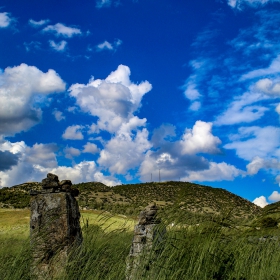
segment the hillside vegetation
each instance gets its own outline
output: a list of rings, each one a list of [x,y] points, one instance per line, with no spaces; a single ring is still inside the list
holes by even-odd
[[[74,187],[80,190],[78,198],[82,216],[81,221],[84,240],[82,248],[76,251],[71,252],[66,272],[59,279],[109,279],[125,279],[126,259],[129,253],[133,233],[134,219],[147,204],[154,200],[159,206],[162,222],[159,226],[166,226],[167,232],[164,241],[164,246],[160,251],[155,245],[150,252],[142,257],[139,264],[141,268],[137,280],[156,279],[164,280],[175,279],[207,279],[225,280],[229,279],[250,280],[279,279],[279,264],[280,260],[279,241],[280,203],[271,204],[262,209],[250,202],[225,190],[183,182],[173,182],[149,183],[109,187],[97,182],[75,184]],[[0,201],[2,208],[0,212],[0,279],[15,280],[30,279],[30,265],[31,261],[29,233],[29,190],[34,189],[40,189],[40,183],[27,183],[9,188],[0,189]],[[93,208],[98,210],[88,210]]]
[[[110,187],[98,182],[79,183],[72,186],[79,189],[80,194],[77,198],[81,209],[94,209],[108,211],[114,214],[120,214],[137,217],[143,208],[151,202],[154,201],[160,206],[162,215],[174,215],[182,222],[192,219],[196,221],[213,219],[213,217],[222,216],[228,219],[243,221],[248,219],[253,220],[264,215],[276,216],[280,209],[280,204],[272,204],[262,209],[249,201],[220,188],[214,188],[186,182],[180,182],[171,181],[158,183],[154,182],[138,184],[119,185],[114,187]],[[39,190],[41,187],[40,183],[34,182],[30,182],[8,188],[0,189],[0,208],[24,208],[29,207],[30,190]]]

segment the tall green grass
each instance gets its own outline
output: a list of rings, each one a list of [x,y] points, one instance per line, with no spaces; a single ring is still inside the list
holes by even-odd
[[[178,224],[173,226],[167,226],[167,232],[164,247],[159,248],[155,247],[142,257],[136,280],[146,279],[157,280],[171,279],[204,280],[214,279],[221,280],[265,280],[280,279],[280,239],[274,238],[258,239],[266,233],[258,231],[245,232],[235,228],[228,228],[214,222],[205,224],[187,226]],[[126,261],[132,241],[133,232],[122,227],[109,230],[110,224],[106,229],[99,226],[85,223],[83,230],[84,241],[81,247],[72,250],[65,272],[60,279],[101,279],[120,280],[125,279]],[[30,257],[29,240],[2,237],[0,241],[0,279],[6,280],[30,279]],[[276,236],[279,230],[275,229],[272,235]]]

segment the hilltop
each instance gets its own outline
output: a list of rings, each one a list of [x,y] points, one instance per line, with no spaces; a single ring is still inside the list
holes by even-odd
[[[249,201],[238,196],[223,189],[210,187],[187,182],[168,181],[159,183],[155,182],[121,185],[110,187],[98,182],[79,183],[72,186],[80,190],[80,194],[77,198],[81,209],[94,209],[105,210],[114,213],[133,216],[138,216],[139,212],[148,204],[153,201],[159,205],[165,215],[176,215],[179,219],[183,221],[194,217],[198,220],[208,220],[215,216],[227,216],[227,218],[241,220],[253,219],[263,214],[267,209],[264,210]],[[0,207],[5,208],[24,208],[29,207],[29,192],[31,189],[36,190],[40,189],[40,183],[36,182],[30,182],[7,188],[0,189]],[[272,205],[268,206],[275,211],[280,207],[280,203],[278,208],[274,209]]]

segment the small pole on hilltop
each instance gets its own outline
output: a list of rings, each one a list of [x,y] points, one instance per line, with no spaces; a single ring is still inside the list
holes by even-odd
[[[159,168],[159,183],[161,181],[160,170]]]
[[[151,174],[151,183],[152,181],[152,172]]]

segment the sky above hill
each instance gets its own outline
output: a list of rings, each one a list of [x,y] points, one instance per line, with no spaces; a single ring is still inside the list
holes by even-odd
[[[210,186],[224,188],[261,206],[280,200],[280,27],[280,0],[203,0],[195,1],[161,0],[43,0],[37,1],[1,0],[0,12],[0,187],[8,187],[28,181],[40,181],[50,172],[57,174],[60,179],[70,179],[74,182],[100,181],[110,186],[123,183],[176,180],[193,182]]]

